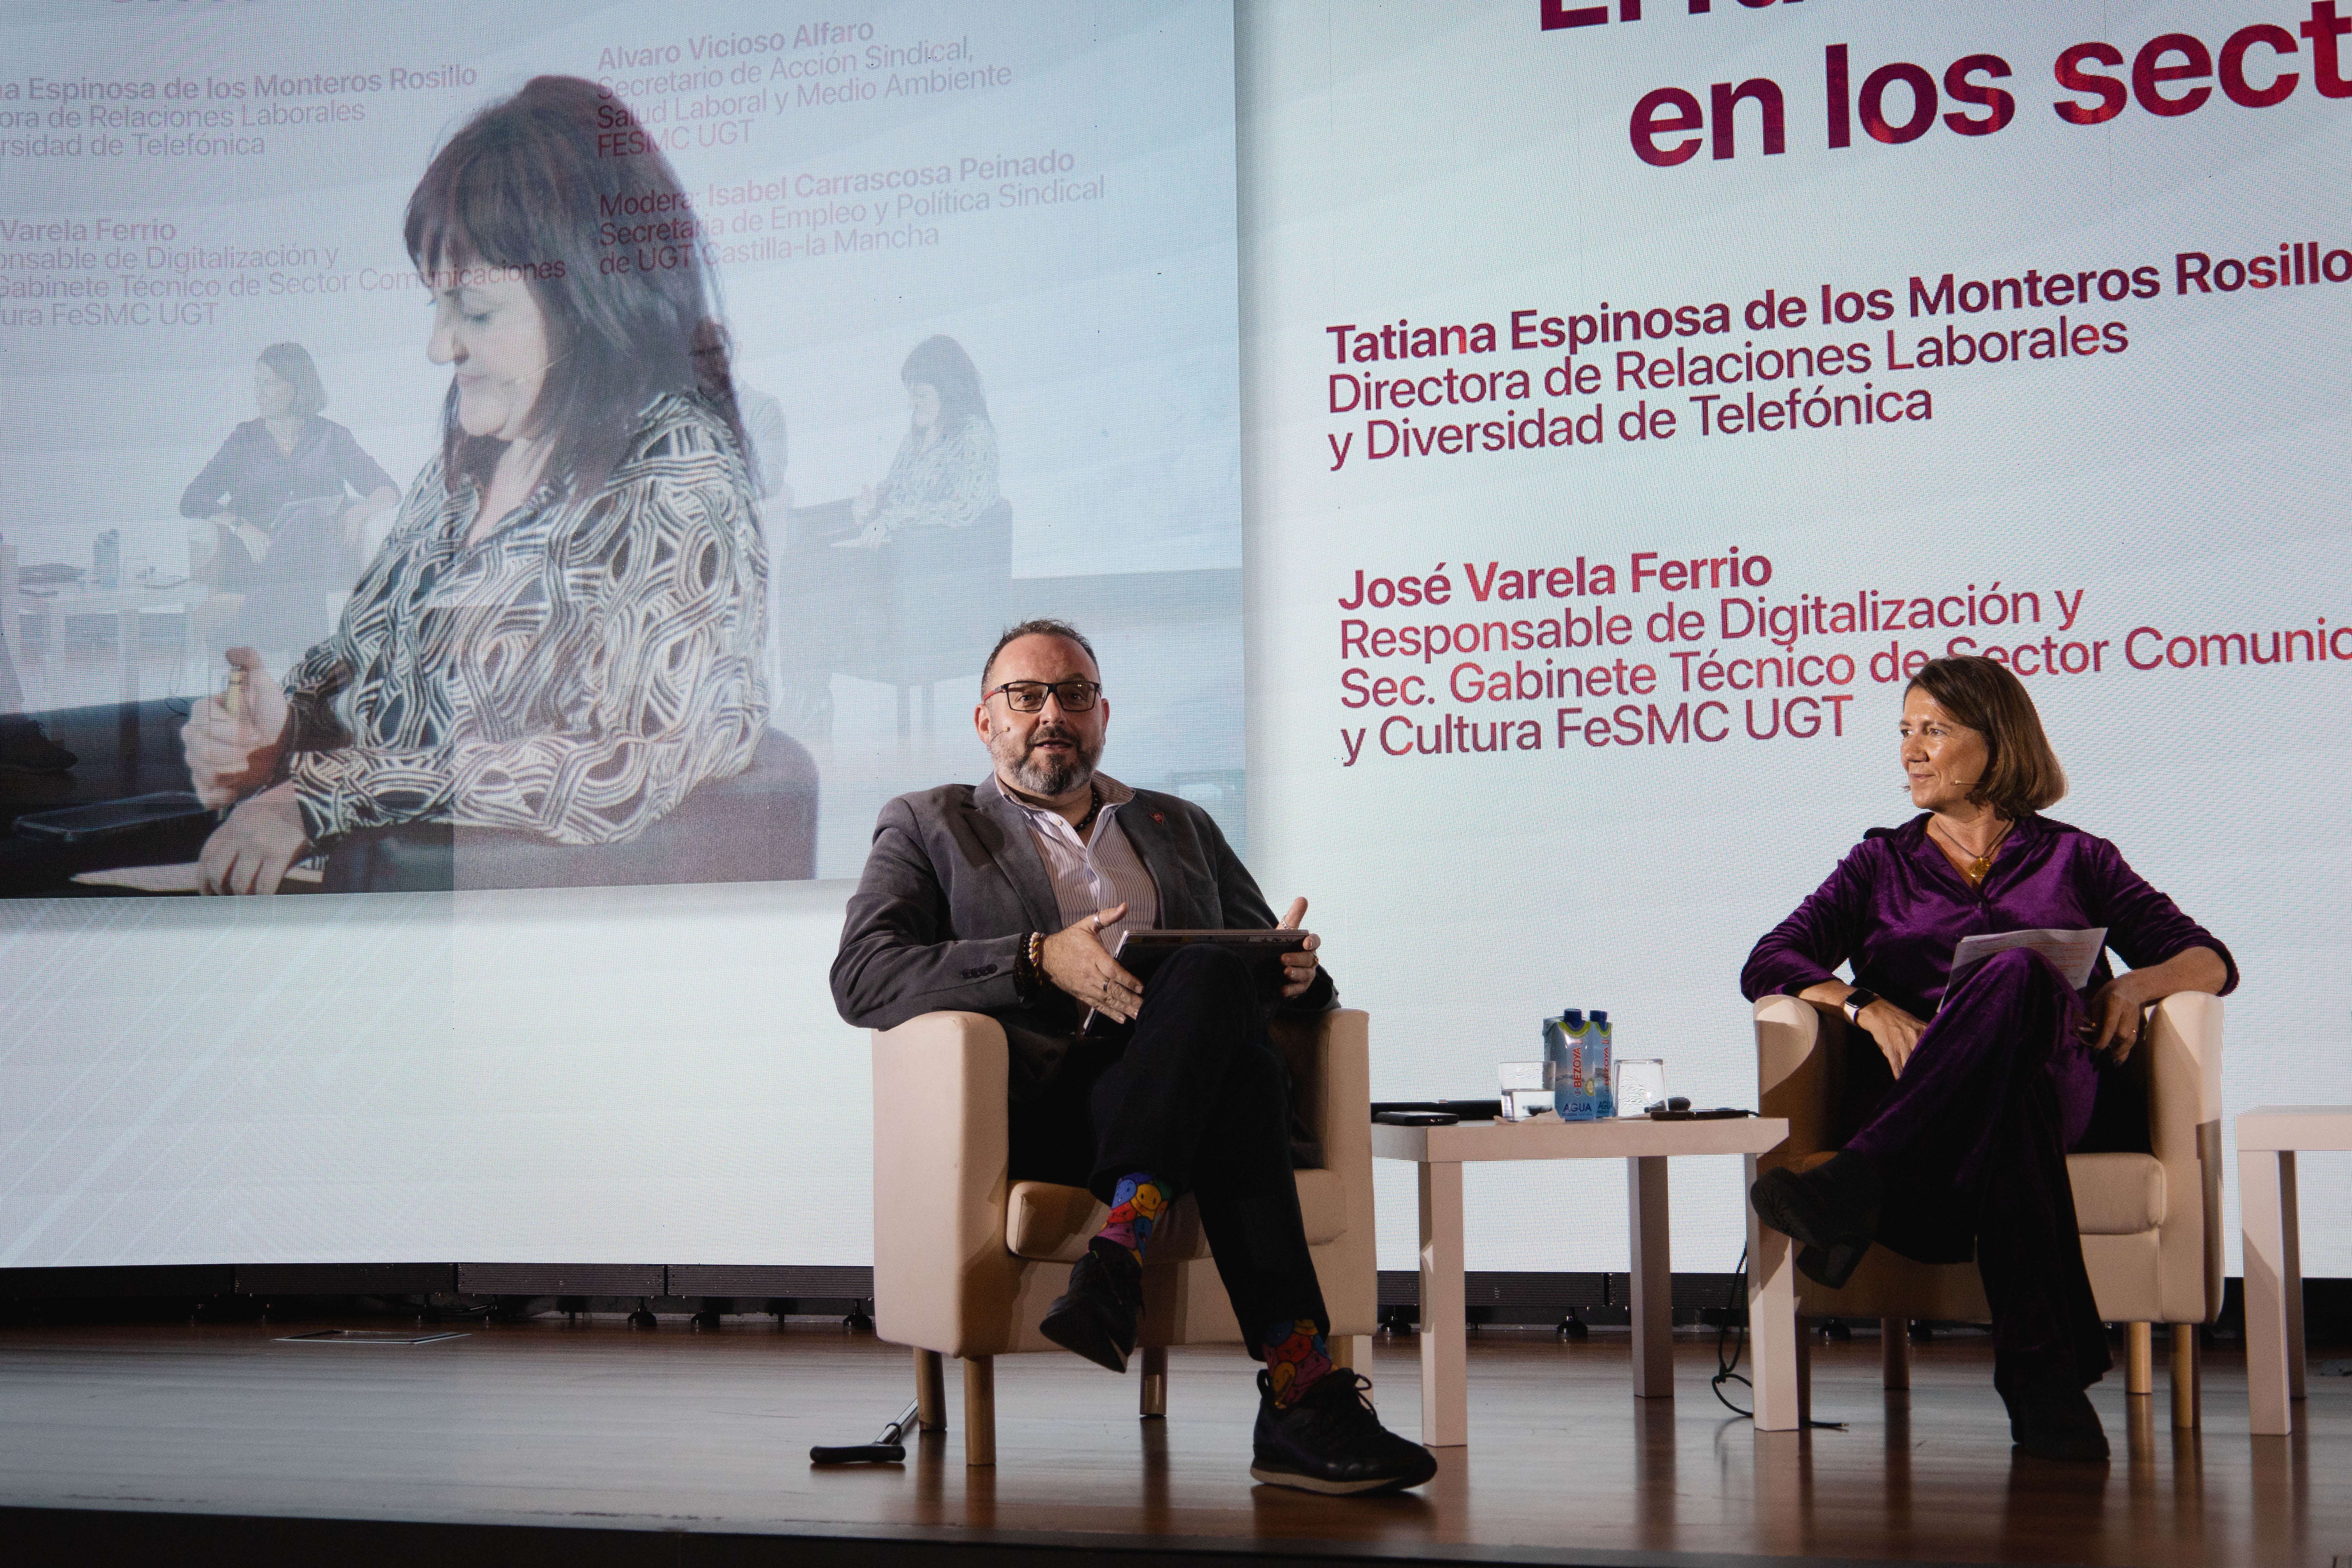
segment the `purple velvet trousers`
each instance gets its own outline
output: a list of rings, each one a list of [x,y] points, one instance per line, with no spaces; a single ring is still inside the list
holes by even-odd
[[[2097,1068],[2075,1027],[2084,1015],[2074,992],[2048,961],[2019,948],[1997,954],[1965,975],[1919,1038],[1901,1077],[1890,1082],[1844,1147],[1872,1158],[1885,1177],[1885,1195],[1877,1241],[1925,1261],[1964,1261],[1970,1238],[1993,1319],[1996,1384],[2005,1392],[2059,1384],[2087,1387],[2111,1366],[2105,1333],[2084,1268],[2065,1153],[2084,1137],[2097,1093]]]

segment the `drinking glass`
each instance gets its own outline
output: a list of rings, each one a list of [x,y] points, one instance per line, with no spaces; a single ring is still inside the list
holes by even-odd
[[[1499,1067],[1500,1096],[1503,1118],[1507,1121],[1525,1120],[1538,1110],[1551,1110],[1552,1092],[1547,1082],[1547,1063],[1539,1060],[1503,1062]]]
[[[1617,1116],[1622,1119],[1642,1117],[1654,1106],[1663,1106],[1667,1100],[1667,1092],[1663,1060],[1659,1058],[1620,1058],[1615,1064],[1615,1093]]]

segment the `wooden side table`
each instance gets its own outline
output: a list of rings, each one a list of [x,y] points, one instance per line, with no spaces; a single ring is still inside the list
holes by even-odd
[[[1627,1168],[1633,1286],[1633,1392],[1637,1397],[1672,1397],[1671,1290],[1667,1161],[1676,1155],[1742,1154],[1748,1183],[1756,1179],[1756,1159],[1788,1136],[1784,1118],[1663,1121],[1636,1119],[1565,1122],[1548,1118],[1529,1122],[1483,1121],[1423,1128],[1373,1123],[1374,1157],[1414,1162],[1419,1180],[1423,1442],[1431,1447],[1466,1446],[1466,1312],[1463,1240],[1463,1163],[1475,1161],[1622,1159]],[[1751,1334],[1758,1373],[1759,1426],[1769,1364],[1793,1391],[1794,1337],[1782,1346],[1754,1312],[1756,1264],[1750,1257]]]
[[[2305,1367],[2294,1154],[2301,1151],[2352,1151],[2352,1106],[2270,1106],[2242,1113],[2236,1119],[2243,1251],[2244,1304],[2251,1430],[2255,1435],[2287,1435],[2293,1430],[2293,1403],[2305,1397]]]

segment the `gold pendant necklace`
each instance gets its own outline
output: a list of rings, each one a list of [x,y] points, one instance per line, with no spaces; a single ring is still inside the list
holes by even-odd
[[[1958,868],[1972,891],[1978,889],[1989,875],[1995,856],[2014,823],[2006,824],[1982,855],[1969,859]],[[1969,854],[1966,849],[1948,829],[1943,831],[1943,837],[1962,856]],[[1931,826],[1937,825],[1931,817]]]

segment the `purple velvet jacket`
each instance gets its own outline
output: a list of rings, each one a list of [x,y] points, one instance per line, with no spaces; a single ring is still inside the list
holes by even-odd
[[[1927,836],[1926,813],[1900,827],[1870,829],[1818,889],[1756,944],[1742,972],[1742,990],[1750,1001],[1769,994],[1797,994],[1850,959],[1857,984],[1881,994],[1919,1018],[1932,1018],[1942,997],[1955,945],[1965,935],[2040,928],[2108,927],[2107,947],[2134,969],[2159,963],[2192,947],[2209,947],[2221,956],[2229,973],[2224,994],[2238,984],[2238,968],[2225,946],[2129,868],[2111,842],[2032,813],[2017,820],[1981,889],[1973,890]],[[2113,973],[2104,953],[2091,980],[2094,992]]]

